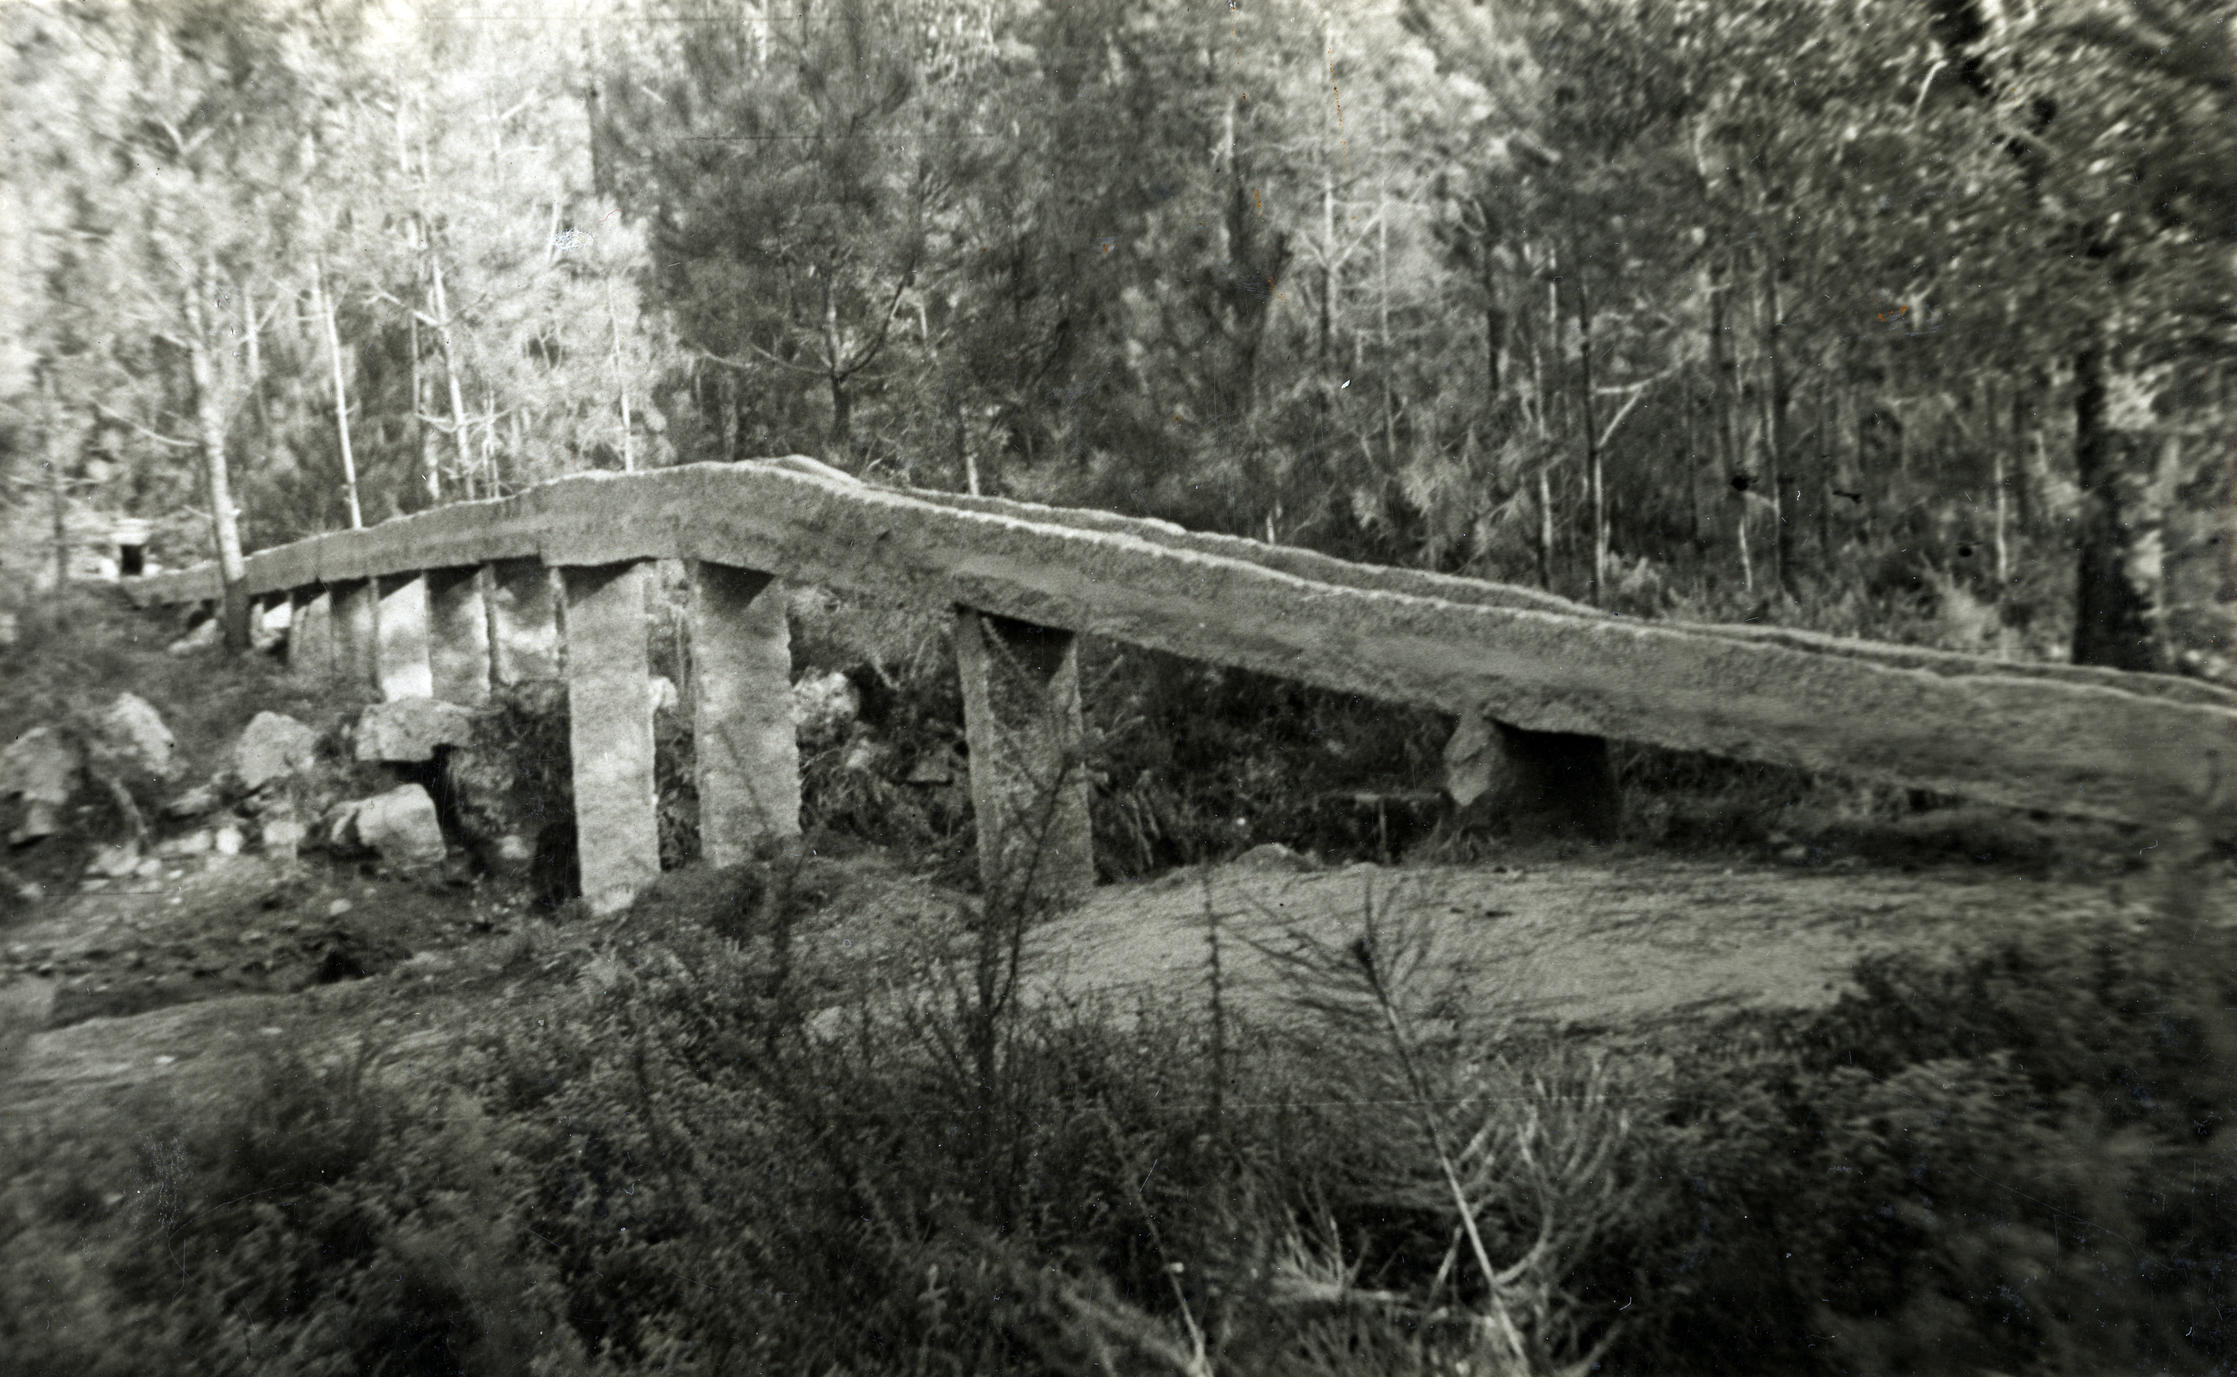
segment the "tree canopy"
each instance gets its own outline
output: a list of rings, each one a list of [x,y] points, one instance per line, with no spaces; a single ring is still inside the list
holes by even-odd
[[[2237,157],[2227,13],[2204,0],[1849,0],[1378,0],[1374,3],[970,0],[636,0],[624,6],[453,11],[388,0],[97,0],[20,6],[9,31],[0,460],[10,533],[39,529],[50,501],[153,518],[163,558],[180,563],[447,501],[505,493],[564,472],[807,452],[883,480],[1115,508],[1364,558],[1538,584],[1630,613],[1762,619],[1979,650],[2227,676],[2233,594],[2226,562]]]

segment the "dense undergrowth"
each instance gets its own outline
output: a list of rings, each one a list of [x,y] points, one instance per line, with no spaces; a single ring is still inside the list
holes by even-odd
[[[2237,1357],[2228,1301],[2237,1247],[2227,1120],[2237,1069],[2237,980],[2227,951],[2174,950],[2129,930],[1988,950],[1949,964],[1881,958],[1834,1009],[1709,1029],[1657,1071],[1502,1022],[1458,985],[1432,982],[1402,897],[1384,896],[1351,946],[1282,954],[1298,1001],[1287,1018],[1246,1021],[1222,997],[1211,960],[1199,987],[1144,1006],[1028,1005],[1015,998],[1006,926],[974,918],[894,937],[890,961],[864,962],[854,933],[815,921],[842,868],[727,871],[712,908],[650,904],[611,924],[549,929],[522,963],[562,982],[557,1002],[493,1006],[482,1039],[442,1077],[383,1078],[378,1045],[324,1064],[281,1050],[223,1100],[143,1108],[133,1138],[17,1139],[0,1198],[0,1343],[21,1373],[1518,1373],[1562,1371],[1590,1356],[1608,1373],[2219,1372]]]
[[[538,925],[522,937],[518,975],[545,997],[491,1001],[478,1043],[437,1076],[384,1076],[381,1046],[323,1063],[289,1037],[221,1100],[164,1102],[41,1136],[13,1129],[0,1191],[0,1352],[23,1373],[1255,1373],[2222,1372],[2237,1360],[2228,1301],[2237,1249],[2227,1117],[2237,1074],[2237,956],[2114,929],[1981,952],[1952,964],[1882,957],[1833,1010],[1704,1028],[1648,1065],[1508,1024],[1464,987],[1429,984],[1402,896],[1383,896],[1353,947],[1278,954],[1297,981],[1291,1017],[1248,1020],[1223,999],[1211,926],[1204,981],[1153,1004],[1028,1006],[1016,996],[1014,924],[966,908],[944,923],[870,935],[819,920],[845,869],[822,859],[871,839],[949,880],[970,878],[967,792],[912,782],[903,764],[962,751],[952,660],[931,621],[826,610],[797,624],[800,666],[851,666],[868,682],[862,731],[809,748],[803,774],[817,858],[709,876],[695,905],[657,896],[616,922]],[[1084,659],[1099,848],[1114,875],[1224,855],[1261,839],[1386,860],[1392,840],[1319,801],[1417,787],[1433,774],[1443,724],[1245,675],[1093,646]],[[1822,843],[1991,859],[2071,844],[2044,825],[1944,805],[1787,772],[1625,749],[1633,836],[1724,846],[1780,841],[1814,808]],[[173,718],[184,755],[206,764],[249,713],[299,692],[264,665],[182,662],[89,633],[65,638],[8,692],[9,726],[68,707],[90,682],[129,683]],[[656,718],[665,863],[693,856],[688,713]],[[564,715],[521,698],[503,704],[523,768],[564,813]],[[655,668],[688,684],[688,663],[654,639]],[[1466,849],[1428,833],[1417,855]]]

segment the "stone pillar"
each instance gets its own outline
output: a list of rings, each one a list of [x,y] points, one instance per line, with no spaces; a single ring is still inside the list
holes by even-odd
[[[981,872],[990,912],[1059,907],[1083,898],[1095,883],[1075,639],[1071,633],[959,607],[956,625],[956,652],[962,684]]]
[[[1455,822],[1462,831],[1498,831],[1521,837],[1572,836],[1598,841],[1614,840],[1620,823],[1621,805],[1604,738],[1588,735],[1527,730],[1478,714],[1463,714],[1445,750],[1446,791],[1458,807]]]
[[[336,670],[352,683],[378,686],[377,629],[377,608],[375,592],[369,580],[354,580],[330,585],[334,618]]]
[[[488,618],[484,602],[482,571],[477,567],[430,570],[426,576],[431,628],[430,661],[434,696],[452,702],[477,706],[487,700],[492,679]]]
[[[415,574],[378,578],[379,610],[377,620],[377,682],[386,701],[410,697],[432,698],[433,684],[430,657],[428,591],[425,575]]]
[[[536,679],[560,678],[561,637],[551,571],[538,560],[507,560],[490,566],[487,602],[492,679],[498,684],[513,685]]]
[[[710,866],[726,866],[750,859],[759,843],[799,837],[801,798],[798,749],[790,688],[790,652],[783,584],[768,574],[704,561],[694,566],[690,632],[695,764],[702,854]]]
[[[567,644],[566,659],[577,854],[582,895],[593,914],[609,914],[627,906],[659,873],[645,581],[641,564],[623,564],[564,569]]]
[[[322,586],[312,585],[294,590],[291,595],[293,607],[288,646],[287,665],[291,676],[304,680],[321,680],[335,673],[336,654],[332,591]]]

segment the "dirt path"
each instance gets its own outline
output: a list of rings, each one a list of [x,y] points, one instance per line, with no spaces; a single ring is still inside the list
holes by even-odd
[[[1267,1009],[1279,991],[1255,942],[1279,946],[1294,932],[1340,944],[1358,933],[1367,892],[1382,910],[1412,914],[1434,934],[1438,963],[1466,975],[1475,994],[1518,1015],[1644,1035],[1659,1025],[1749,1009],[1816,1007],[1837,999],[1857,956],[1902,948],[1935,954],[1994,937],[2144,915],[2142,882],[2035,880],[1990,870],[1842,871],[1605,854],[1503,866],[1280,872],[1223,867],[1209,871],[1209,901],[1221,920],[1226,980],[1241,1007]],[[425,1066],[474,1028],[491,1003],[555,992],[561,984],[536,979],[534,955],[466,895],[340,878],[287,880],[244,866],[229,880],[136,895],[86,895],[58,905],[37,924],[0,933],[14,957],[0,980],[0,1105],[25,1118],[121,1103],[139,1088],[167,1083],[187,1095],[219,1084],[277,1039],[338,1050],[371,1033],[396,1074]],[[1135,993],[1187,999],[1206,988],[1206,872],[1194,869],[1148,884],[1105,887],[1083,909],[1034,931],[1027,946],[1031,988],[1043,997],[1095,992],[1124,1008]],[[200,986],[161,1008],[112,1016],[54,1018],[73,985],[103,984],[111,967],[166,952],[189,968],[219,950],[264,952],[280,911],[303,914],[304,935],[332,941],[325,913],[346,892],[367,941],[408,942],[417,953],[362,978],[273,989],[186,975]],[[880,921],[906,904],[937,907],[946,900],[888,874],[849,898],[839,932]],[[2237,917],[2237,886],[2216,886],[2211,912]]]
[[[1249,941],[1280,946],[1291,929],[1327,942],[1346,942],[1360,931],[1367,892],[1380,911],[1414,914],[1432,932],[1438,962],[1468,974],[1471,989],[1518,1014],[1571,1024],[1632,1026],[1746,1009],[1811,1008],[1836,1000],[1858,956],[1900,949],[1939,954],[2001,935],[2145,915],[2140,884],[2043,880],[1955,867],[1914,873],[1742,866],[1641,855],[1517,866],[1279,873],[1214,871],[1208,899],[1227,936],[1221,961],[1229,986],[1247,1005],[1277,996],[1268,961]],[[1102,890],[1086,908],[1034,934],[1030,966],[1043,990],[1171,993],[1207,983],[1206,891],[1201,872],[1189,872],[1146,886]],[[2237,892],[2223,882],[2211,900],[2221,918],[2237,915]]]

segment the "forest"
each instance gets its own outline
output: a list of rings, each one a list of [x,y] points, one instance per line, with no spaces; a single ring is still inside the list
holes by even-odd
[[[2047,755],[2122,756],[2154,695],[2226,723],[2225,688],[2006,661],[2067,662],[2236,683],[2237,580],[2228,561],[2237,370],[2237,57],[2223,0],[12,0],[0,151],[0,1040],[0,1370],[95,1377],[1171,1374],[1186,1377],[2226,1374],[2237,1367],[2237,894],[2228,842],[2024,794],[1967,801],[1832,761],[1553,732],[1607,777],[1608,834],[1519,836],[1452,788],[1507,727],[1086,634],[1050,681],[1077,703],[1095,884],[1075,912],[1008,902],[976,866],[970,668],[980,612],[792,583],[755,637],[791,693],[799,831],[731,866],[700,835],[703,671],[691,579],[656,561],[639,674],[633,604],[606,603],[606,660],[636,698],[580,696],[559,665],[570,604],[526,673],[485,664],[471,710],[281,644],[242,576],[256,551],[581,474],[804,455],[871,483],[1121,512],[1359,561],[1543,589],[1617,617],[1757,624],[1966,652],[1978,681],[2087,677],[2066,732],[1988,698],[1934,745],[2037,732]],[[576,716],[643,701],[659,857],[624,910],[583,903]],[[212,561],[227,592],[217,616],[181,628],[109,580]],[[1820,736],[1842,698],[1766,673],[1796,735]],[[390,712],[469,721],[458,736],[368,750]],[[1588,618],[1606,639],[1803,637],[1732,627],[1677,632]],[[1859,679],[1955,658],[1844,645]]]
[[[2232,585],[2226,560],[2237,158],[2226,13],[2208,0],[1401,0],[1397,3],[947,0],[443,8],[380,0],[97,0],[11,9],[0,345],[0,473],[9,573],[49,584],[91,521],[143,517],[174,568],[576,472],[807,453],[874,480],[1107,508],[1368,560],[1533,584],[1625,614],[1779,623],[1964,650],[2228,678]]]

